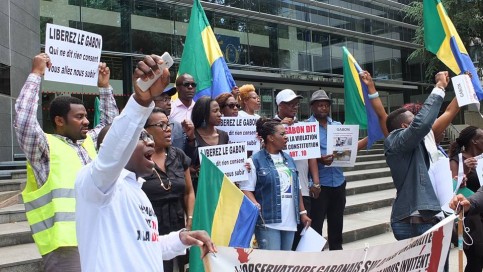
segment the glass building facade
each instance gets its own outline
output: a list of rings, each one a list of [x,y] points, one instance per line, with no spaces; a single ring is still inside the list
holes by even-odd
[[[319,1],[299,0],[213,0],[201,2],[238,86],[252,82],[259,90],[262,102],[261,115],[272,116],[276,108],[273,101],[276,93],[282,89],[290,88],[303,95],[299,118],[303,119],[309,116],[308,102],[312,92],[321,88],[329,92],[334,101],[332,112],[334,119],[344,121],[344,104],[342,74],[342,46],[346,46],[363,68],[369,71],[379,81],[378,86],[388,110],[410,100],[410,95],[424,93],[424,69],[420,63],[407,63],[407,57],[420,46],[412,42],[417,26],[406,20],[403,9],[409,0],[390,1],[386,0],[323,0]],[[121,107],[131,90],[132,69],[143,54],[161,54],[167,50],[176,61],[171,73],[173,82],[182,53],[191,11],[192,0],[161,1],[147,0],[40,0],[41,44],[44,44],[46,23],[58,24],[96,33],[103,36],[103,52],[102,59],[111,69],[111,78]],[[96,91],[85,87],[45,82],[43,86],[45,104],[58,93],[72,93],[86,101],[88,109],[93,102]]]

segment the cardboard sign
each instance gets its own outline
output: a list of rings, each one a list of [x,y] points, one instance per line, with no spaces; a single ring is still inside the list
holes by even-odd
[[[45,71],[44,79],[52,81],[77,84],[93,86],[97,86],[98,74],[98,68],[102,47],[102,36],[92,33],[72,28],[51,24],[47,24],[46,28],[45,51],[51,59],[52,67]]]
[[[232,182],[242,181],[248,179],[247,171],[245,165],[247,158],[247,145],[246,142],[236,143],[223,145],[207,146],[198,148],[201,163],[202,158],[201,154],[203,154],[211,160]]]

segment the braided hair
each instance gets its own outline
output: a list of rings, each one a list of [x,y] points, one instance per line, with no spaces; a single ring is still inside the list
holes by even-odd
[[[449,156],[450,158],[462,152],[463,146],[466,151],[471,145],[471,141],[476,135],[479,128],[474,126],[468,126],[461,131],[458,138],[450,145],[449,152]]]
[[[258,135],[258,136],[262,138],[264,142],[267,142],[267,137],[274,134],[277,126],[281,125],[282,124],[278,121],[271,119],[263,117],[259,119],[258,119],[256,123],[256,131]]]

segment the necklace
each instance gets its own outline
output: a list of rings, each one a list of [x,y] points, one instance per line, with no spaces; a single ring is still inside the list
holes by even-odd
[[[158,177],[159,178],[161,187],[166,191],[169,191],[171,189],[172,185],[171,181],[168,176],[167,180],[168,182],[167,188],[165,185],[157,170],[155,169],[152,170],[156,173],[156,174]]]

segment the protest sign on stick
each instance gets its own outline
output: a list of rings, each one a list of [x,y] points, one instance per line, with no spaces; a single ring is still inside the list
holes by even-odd
[[[44,76],[45,80],[60,82],[77,84],[93,86],[97,86],[98,74],[98,68],[102,47],[102,36],[92,33],[76,29],[58,25],[50,24],[46,24],[45,51],[48,54],[52,64],[51,68],[47,69]]]

